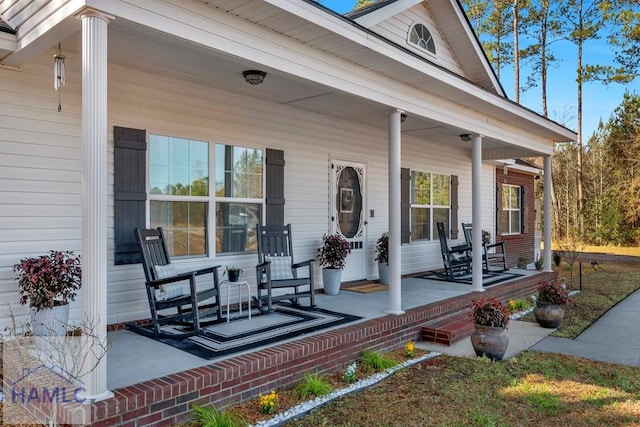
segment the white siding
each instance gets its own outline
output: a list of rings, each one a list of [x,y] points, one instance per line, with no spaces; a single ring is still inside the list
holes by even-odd
[[[378,275],[373,255],[376,240],[387,228],[387,131],[340,120],[159,75],[151,75],[112,64],[109,69],[109,101],[108,273],[108,323],[149,317],[141,265],[113,266],[113,125],[146,129],[148,134],[157,133],[254,147],[283,149],[285,153],[285,221],[293,224],[295,257],[300,260],[315,258],[322,234],[328,231],[328,174],[330,157],[367,163],[368,172],[368,211],[375,210],[375,218],[369,218],[368,239],[369,262],[367,276],[372,279]],[[78,56],[67,52],[67,85],[62,91],[62,113],[57,112],[57,94],[51,86],[50,53],[46,53],[19,72],[0,68],[0,167],[0,323],[8,324],[8,304],[19,300],[11,266],[22,257],[36,255],[52,249],[81,250],[81,187],[82,153],[80,107],[80,66]],[[405,137],[402,144],[403,167],[459,175],[460,221],[470,221],[471,204],[470,155],[468,150],[438,140],[428,141]],[[442,267],[437,240],[403,246],[402,274]],[[255,284],[254,269],[256,254],[221,257],[215,260],[181,261],[178,267],[191,268],[208,263],[240,265],[250,283]],[[493,224],[493,168],[487,165],[482,173],[486,184],[483,196],[489,201],[484,212],[486,226]],[[78,299],[72,306],[72,319],[81,318],[81,305]],[[25,322],[26,308],[17,306],[18,321]],[[317,279],[320,284],[320,272],[317,268]]]
[[[466,77],[464,72],[448,45],[437,25],[423,2],[372,27],[371,30],[380,35],[400,45],[461,76]],[[413,25],[419,23],[425,25],[429,30],[435,43],[436,55],[430,54],[408,42],[408,35],[409,31]]]

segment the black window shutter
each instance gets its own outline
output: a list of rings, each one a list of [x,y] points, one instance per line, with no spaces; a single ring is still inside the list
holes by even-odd
[[[451,204],[451,215],[450,213],[451,223],[450,225],[451,229],[451,239],[457,239],[459,234],[458,221],[458,212],[459,208],[458,195],[458,185],[459,183],[457,175],[451,175],[451,186],[450,190]]]
[[[267,148],[265,161],[266,195],[266,225],[284,225],[284,207],[285,203],[284,192],[284,168],[285,164],[284,157],[284,151]]]
[[[401,168],[401,240],[401,244],[410,243],[410,193],[411,176],[410,169],[406,168]]]
[[[521,188],[521,197],[520,201],[521,207],[521,232],[524,234],[529,232],[529,227],[528,223],[529,219],[529,214],[528,203],[526,197],[525,188],[523,185]]]
[[[501,236],[503,231],[502,230],[502,213],[503,209],[502,200],[502,185],[498,184],[496,187],[496,236]]]
[[[114,236],[115,244],[114,263],[117,265],[141,263],[139,251],[134,232],[135,228],[144,228],[146,224],[145,214],[146,194],[145,182],[146,164],[146,130],[125,128],[115,126],[114,131]]]

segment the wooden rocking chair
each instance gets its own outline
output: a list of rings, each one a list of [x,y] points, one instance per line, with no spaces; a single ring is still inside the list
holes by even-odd
[[[470,247],[466,246],[457,246],[451,249],[448,245],[444,223],[438,221],[437,227],[444,267],[444,273],[450,280],[454,281],[460,276],[468,274],[471,270],[471,266]]]
[[[219,265],[185,273],[178,273],[170,260],[162,228],[155,229],[136,229],[136,236],[140,249],[142,261],[146,279],[146,290],[150,308],[153,331],[138,325],[131,324],[127,325],[137,332],[155,338],[162,338],[183,339],[198,334],[202,325],[201,319],[215,315],[216,319],[206,323],[213,323],[221,320],[220,295],[218,272]],[[169,324],[191,325],[191,330],[183,334],[163,333],[160,327]],[[211,273],[213,287],[198,291],[196,287],[196,277]],[[177,313],[169,315],[162,315],[157,312],[166,309],[176,309]],[[200,305],[206,301],[208,305]]]
[[[315,309],[314,296],[314,288],[313,259],[298,263],[293,263],[291,232],[291,224],[283,226],[257,226],[258,250],[259,263],[256,267],[257,289],[257,306],[260,311],[273,312],[273,302],[285,300],[290,300],[292,304],[298,305],[301,298],[309,298],[310,302],[309,306]],[[293,291],[283,294],[274,295],[272,290],[288,289]],[[308,277],[298,277],[298,271],[302,268],[306,269]],[[263,308],[266,303],[267,309]]]
[[[483,271],[488,273],[491,272],[500,272],[508,270],[506,258],[505,242],[492,243],[494,244],[483,242]],[[467,246],[471,248],[472,246],[472,223],[463,223],[462,226]]]

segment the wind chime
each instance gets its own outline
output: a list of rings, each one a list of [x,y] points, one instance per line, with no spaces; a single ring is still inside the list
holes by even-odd
[[[63,54],[60,43],[59,42],[57,50],[54,56],[54,88],[58,93],[58,112],[62,112],[61,97],[61,87],[65,86],[65,57]]]

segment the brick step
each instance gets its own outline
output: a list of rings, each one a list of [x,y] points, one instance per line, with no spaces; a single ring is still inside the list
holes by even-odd
[[[464,310],[429,322],[422,327],[422,340],[426,342],[431,342],[446,345],[451,345],[461,340],[470,336],[474,330],[473,320],[468,316],[469,310]]]

